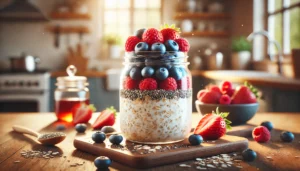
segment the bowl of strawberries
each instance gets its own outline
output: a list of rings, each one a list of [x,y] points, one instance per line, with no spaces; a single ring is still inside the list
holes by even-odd
[[[257,101],[259,96],[258,95],[258,90],[247,82],[243,85],[236,87],[233,86],[231,82],[227,81],[223,81],[219,86],[215,85],[208,85],[205,89],[201,90],[197,93],[197,99],[195,103],[197,111],[202,114],[210,113],[218,108],[220,112],[229,112],[228,118],[232,123],[232,125],[237,125],[244,124],[254,116],[258,109],[259,105]]]

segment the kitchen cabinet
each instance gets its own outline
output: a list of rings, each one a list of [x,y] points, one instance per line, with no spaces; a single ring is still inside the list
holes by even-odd
[[[95,105],[95,106],[97,109],[97,111],[101,111],[106,108],[112,106],[114,106],[118,111],[119,107],[119,91],[107,91],[105,87],[105,77],[88,77],[89,86],[88,87],[90,91],[90,103]],[[54,112],[54,92],[56,88],[55,84],[56,82],[56,78],[54,77],[51,78],[51,82],[50,101],[49,99],[50,107],[50,111]]]

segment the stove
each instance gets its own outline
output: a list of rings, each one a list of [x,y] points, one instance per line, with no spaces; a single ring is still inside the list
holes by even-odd
[[[47,71],[43,71],[39,71],[30,73],[24,72],[10,72],[8,71],[0,73],[0,112],[49,112],[50,84],[50,75]]]

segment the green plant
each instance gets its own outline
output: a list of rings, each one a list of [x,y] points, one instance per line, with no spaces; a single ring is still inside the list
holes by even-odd
[[[107,34],[109,35],[105,35],[103,38],[103,40],[106,44],[111,45],[120,45],[122,44],[122,40],[121,36],[120,36],[116,34]]]
[[[247,51],[251,51],[252,46],[251,44],[245,37],[241,36],[242,37],[235,38],[233,39],[232,44],[232,50],[235,52]]]

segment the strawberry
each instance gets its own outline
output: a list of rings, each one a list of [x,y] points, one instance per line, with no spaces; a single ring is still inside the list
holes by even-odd
[[[179,38],[179,36],[180,28],[176,28],[174,24],[171,25],[165,24],[161,27],[160,33],[161,32],[165,41],[168,40],[174,40]]]
[[[220,95],[217,93],[213,91],[209,91],[207,89],[205,93],[204,91],[203,93],[198,100],[201,102],[209,104],[217,104],[219,101]]]
[[[257,126],[259,127],[255,127],[252,132],[252,137],[253,137],[255,141],[262,143],[264,142],[268,142],[270,140],[271,136],[270,132],[269,131],[266,127],[262,126]]]
[[[195,129],[194,134],[198,134],[202,136],[205,140],[214,140],[218,139],[223,136],[226,132],[227,129],[231,129],[230,125],[231,123],[230,121],[226,119],[229,113],[219,113],[218,108],[216,109],[216,113],[210,113],[203,116],[199,122],[197,127]]]
[[[123,82],[123,85],[124,89],[128,89],[131,90],[139,88],[138,87],[139,81],[133,79],[129,77],[126,77]]]
[[[91,119],[92,115],[93,112],[97,110],[96,109],[93,104],[88,105],[84,103],[81,103],[77,105],[72,108],[73,123],[75,124],[82,123],[86,123]]]
[[[246,86],[242,86],[238,87],[236,91],[232,97],[232,104],[243,104],[256,103],[257,101],[255,94],[252,93],[250,89]]]
[[[100,129],[105,126],[113,126],[115,122],[116,116],[116,111],[112,105],[110,108],[106,108],[106,109],[102,111],[98,117],[92,125],[93,128],[96,129]]]
[[[231,99],[229,95],[225,94],[221,96],[219,100],[220,105],[221,104],[223,104],[227,105],[231,103]]]
[[[169,77],[159,83],[159,88],[166,90],[176,90],[177,88],[177,83],[175,79],[171,77]]]
[[[133,36],[129,36],[126,41],[125,44],[125,51],[128,52],[134,51],[136,44],[137,44],[142,41],[140,40],[142,39],[137,38],[139,37]]]
[[[158,86],[157,85],[157,81],[155,79],[151,78],[146,78],[142,80],[139,85],[139,89],[142,90],[156,90]]]
[[[179,38],[175,40],[179,46],[179,51],[186,52],[188,52],[190,48],[189,42],[185,39],[183,38]]]
[[[150,28],[148,29],[144,32],[142,37],[142,41],[147,43],[150,46],[155,43],[163,43],[164,41],[162,33],[158,30],[154,28]]]

